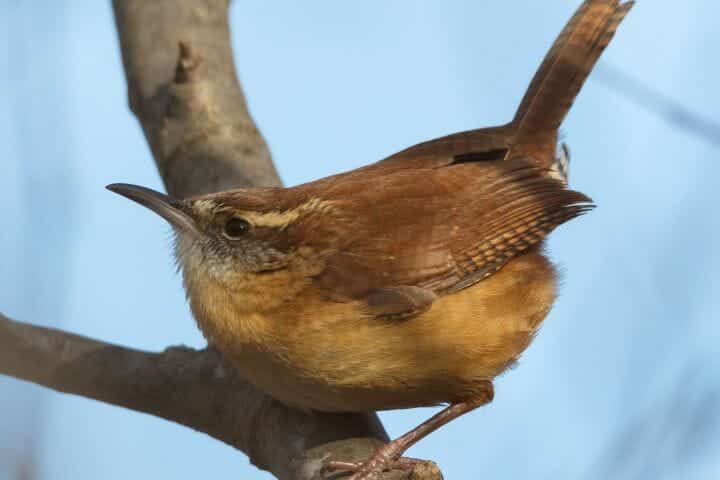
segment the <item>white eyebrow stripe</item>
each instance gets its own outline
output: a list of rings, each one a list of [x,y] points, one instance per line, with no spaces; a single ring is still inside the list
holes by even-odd
[[[296,208],[285,212],[273,211],[263,213],[257,212],[242,212],[240,215],[253,225],[258,227],[285,228],[293,221],[297,219],[300,215]]]
[[[335,202],[314,197],[292,209],[284,211],[273,211],[265,212],[245,211],[237,212],[254,226],[261,227],[278,228],[283,229],[302,215],[302,214],[312,212],[326,213],[333,210]]]

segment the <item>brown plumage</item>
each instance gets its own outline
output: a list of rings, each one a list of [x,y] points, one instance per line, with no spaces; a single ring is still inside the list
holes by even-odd
[[[538,70],[512,122],[503,126],[459,133],[417,145],[367,167],[290,188],[256,188],[223,192],[177,201],[140,187],[116,184],[110,188],[157,211],[177,228],[177,251],[191,308],[204,334],[251,382],[285,404],[309,410],[334,411],[365,411],[451,403],[449,408],[382,449],[363,465],[334,464],[357,470],[354,479],[369,478],[387,466],[408,466],[409,462],[394,463],[406,448],[447,421],[492,399],[492,380],[510,366],[528,346],[556,296],[554,268],[542,253],[542,242],[553,229],[593,207],[589,198],[568,188],[554,167],[557,131],[582,84],[632,4],[609,0],[586,0],[563,30]]]
[[[180,237],[179,254],[193,311],[207,337],[254,382],[282,402],[303,408],[328,411],[371,410],[437,404],[472,396],[474,382],[490,380],[515,360],[528,343],[554,299],[553,268],[538,252],[540,242],[554,227],[590,208],[589,199],[547,176],[545,171],[520,160],[467,163],[442,167],[400,170],[382,176],[351,173],[328,184],[323,180],[288,189],[256,189],[202,196],[200,209],[192,199],[187,204],[206,232],[220,232],[227,221],[223,214],[250,220],[253,229],[236,247],[245,258],[255,255],[249,251],[272,252],[272,261],[281,264],[261,268],[263,273],[249,273],[231,260],[219,273],[208,258],[217,255],[214,241],[207,246]]]

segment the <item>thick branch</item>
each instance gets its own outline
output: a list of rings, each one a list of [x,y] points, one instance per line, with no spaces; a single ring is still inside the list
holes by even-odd
[[[252,185],[280,185],[279,180],[266,145],[249,114],[235,72],[228,26],[228,0],[191,0],[179,2],[175,0],[114,0],[113,4],[127,79],[130,105],[141,124],[168,192],[181,197]]]
[[[202,431],[247,453],[253,463],[283,479],[315,479],[325,459],[359,460],[365,458],[387,437],[376,415],[342,415],[308,414],[282,406],[244,381],[212,350],[197,351],[185,348],[171,348],[162,353],[142,352],[59,331],[15,322],[0,315],[0,373],[37,383],[67,393],[76,394],[162,417]],[[266,145],[249,114],[234,70],[227,19],[228,0],[113,0],[128,85],[130,105],[141,124],[168,192],[180,197],[243,186],[280,184]]]
[[[379,442],[369,438],[334,444],[330,442],[355,437],[385,438],[384,430],[375,415],[333,415],[304,413],[284,407],[256,390],[239,376],[234,369],[226,366],[217,352],[211,348],[199,351],[182,347],[171,348],[162,353],[152,353],[129,349],[52,329],[17,322],[0,315],[0,373],[33,382],[62,392],[75,394],[158,416],[196,429],[246,452],[257,466],[270,471],[281,479],[312,478],[321,462],[316,461],[342,448],[341,456],[366,457]],[[295,470],[311,475],[295,477]]]
[[[159,170],[169,192],[181,197],[235,187],[280,184],[267,147],[250,116],[235,71],[228,25],[228,0],[198,0],[183,2],[171,0],[114,0],[114,6],[127,80],[131,108],[142,125]],[[360,436],[387,439],[376,415],[370,414],[361,422],[357,416],[306,416],[278,405],[243,381],[243,401],[229,400],[236,410],[233,415],[243,416],[273,441],[236,446],[249,455],[253,463],[281,475],[290,470],[290,462],[298,464],[306,449],[328,442]],[[266,405],[271,402],[274,408],[247,409],[245,405]],[[314,474],[317,469],[302,465],[302,471]],[[282,422],[282,428],[278,428],[277,419],[294,419]],[[367,445],[369,441],[359,441],[357,445]],[[368,455],[362,449],[356,455]],[[319,448],[320,455],[327,453]]]
[[[234,369],[227,367],[218,353],[210,349],[198,351],[178,346],[161,353],[142,352],[51,329],[19,323],[0,315],[0,373],[40,384],[59,391],[80,395],[165,418],[204,432],[245,452],[253,463],[282,479],[316,479],[325,459],[363,460],[387,437],[375,413],[337,415],[304,413],[282,406],[240,378]],[[266,145],[251,118],[234,71],[227,19],[228,0],[113,0],[128,85],[130,105],[141,124],[168,192],[183,197],[235,187],[280,184]],[[414,479],[438,478],[438,473],[433,469],[411,473]],[[383,475],[384,479],[407,478],[407,474],[396,472]]]

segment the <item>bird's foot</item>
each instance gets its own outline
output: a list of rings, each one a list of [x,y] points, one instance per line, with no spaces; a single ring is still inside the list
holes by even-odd
[[[376,480],[382,472],[392,470],[400,470],[411,471],[420,465],[432,463],[424,460],[406,457],[400,457],[401,452],[394,451],[393,445],[390,444],[377,450],[371,458],[363,462],[355,462],[333,461],[329,462],[323,469],[325,476],[342,472],[349,472],[353,474],[348,477],[338,477],[344,480]]]

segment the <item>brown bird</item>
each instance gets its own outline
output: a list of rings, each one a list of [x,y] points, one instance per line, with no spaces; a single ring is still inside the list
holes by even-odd
[[[139,186],[112,184],[108,188],[149,208],[168,220],[177,233],[176,251],[193,314],[206,338],[251,382],[281,402],[301,409],[334,412],[382,410],[448,404],[440,413],[385,446],[363,464],[334,462],[328,467],[355,471],[352,480],[375,478],[384,469],[413,467],[415,461],[401,458],[402,453],[421,438],[451,420],[493,400],[493,379],[514,363],[530,343],[556,297],[556,272],[543,253],[543,240],[557,226],[593,208],[589,197],[567,188],[555,158],[558,129],[584,81],[633,3],[614,0],[586,0],[565,27],[542,63],[510,124],[463,132],[416,145],[370,166],[290,188],[247,188],[178,200]]]

